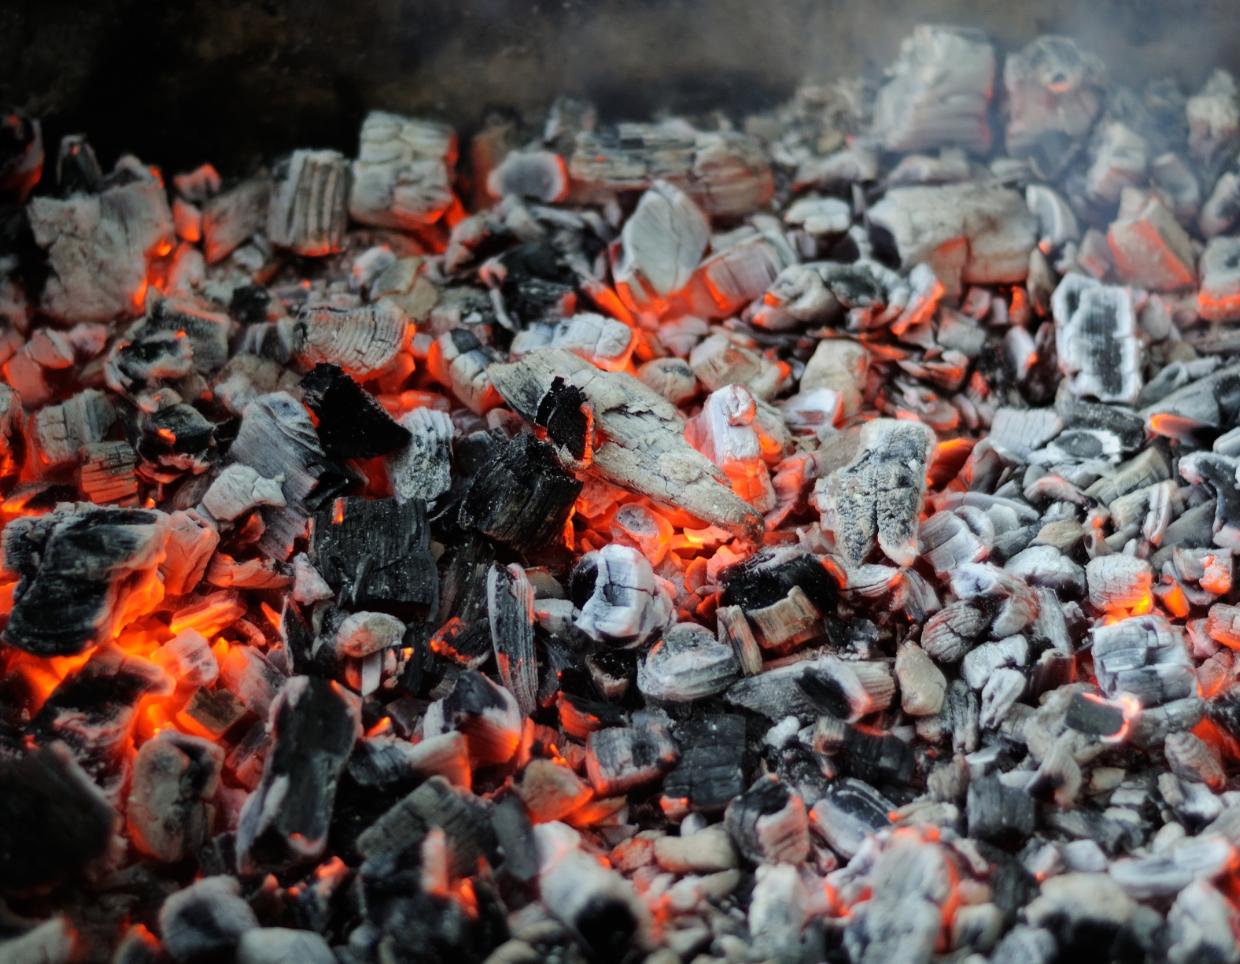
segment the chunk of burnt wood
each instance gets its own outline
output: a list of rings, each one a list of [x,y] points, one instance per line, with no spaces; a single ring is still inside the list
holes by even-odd
[[[225,258],[255,234],[266,228],[272,188],[271,179],[263,174],[246,180],[210,198],[203,206],[202,221],[202,233],[204,256],[209,265]]]
[[[1097,57],[1080,49],[1074,40],[1067,36],[1045,35],[1037,38],[1018,52],[1008,55],[1004,67],[1004,83],[1007,95],[1006,147],[1013,156],[1030,158],[1045,177],[1054,177],[1070,163],[1101,109],[1105,97],[1103,65]]]
[[[620,294],[637,309],[678,292],[688,284],[706,249],[709,239],[709,222],[690,197],[674,185],[659,180],[644,194],[622,230],[620,243],[614,254],[613,273]]]
[[[324,937],[314,931],[279,927],[262,927],[244,932],[237,946],[237,964],[283,964],[290,961],[296,961],[300,964],[334,964],[336,958]]]
[[[252,909],[240,895],[240,883],[234,878],[221,875],[200,878],[192,884],[168,897],[159,911],[159,927],[164,949],[177,964],[194,964],[232,958],[244,933],[258,928],[258,921]]]
[[[1118,216],[1108,229],[1107,240],[1119,277],[1130,284],[1156,291],[1175,291],[1196,286],[1196,256],[1191,239],[1159,197],[1133,189],[1124,193]]]
[[[361,128],[358,158],[353,163],[348,205],[349,214],[356,222],[388,228],[412,229],[436,223],[453,202],[452,179],[457,151],[456,133],[449,127],[433,121],[409,118],[388,112],[372,111],[366,115]]]
[[[351,497],[334,499],[315,515],[310,558],[329,585],[358,607],[393,612],[398,615],[408,611],[432,612],[438,603],[438,575],[430,549],[430,533],[424,503],[416,499],[402,504],[391,498],[375,499]]]
[[[830,847],[845,858],[850,858],[856,854],[866,840],[890,824],[890,814],[896,809],[893,803],[864,781],[849,777],[832,782],[827,791],[812,807],[813,829],[825,839]]]
[[[716,714],[707,719],[689,720],[676,727],[675,738],[681,750],[680,760],[664,779],[661,806],[670,817],[682,816],[692,811],[716,814],[744,790],[745,771],[744,762],[746,725],[743,716]]]
[[[339,366],[351,376],[364,380],[381,372],[391,364],[404,345],[410,319],[395,303],[385,299],[376,303],[349,308],[340,308],[329,305],[307,305],[299,312],[293,331],[292,353],[307,368],[326,363]]]
[[[634,648],[642,646],[664,630],[673,620],[673,606],[670,597],[656,578],[648,560],[635,548],[614,543],[580,557],[570,577],[569,590],[578,611],[574,617],[574,626],[592,639],[614,648]]]
[[[1128,618],[1095,627],[1092,631],[1092,652],[1098,685],[1108,697],[1114,698],[1123,693],[1133,694],[1147,708],[1188,697],[1195,690],[1195,679],[1186,649],[1178,631],[1161,615],[1151,614]]]
[[[495,851],[495,833],[491,825],[489,806],[471,793],[454,788],[443,778],[436,775],[393,806],[357,838],[357,849],[367,860],[398,855],[419,844],[433,826],[444,831],[449,847],[450,874],[454,877],[475,873],[480,859],[492,859]]]
[[[1056,328],[1056,350],[1059,365],[1075,395],[1092,397],[1104,402],[1135,403],[1142,385],[1140,348],[1136,336],[1136,320],[1130,292],[1127,288],[1103,285],[1082,275],[1069,274],[1060,282],[1051,299]]]
[[[400,502],[416,499],[431,503],[451,488],[453,424],[447,413],[429,408],[415,408],[401,417],[398,424],[410,434],[408,443],[390,454],[387,460],[388,474],[391,481],[395,498]]]
[[[286,503],[281,487],[282,480],[264,478],[251,467],[240,463],[233,463],[226,466],[213,481],[202,497],[201,508],[214,520],[221,522],[235,521],[256,507],[264,506],[283,507]]]
[[[864,423],[856,437],[855,453],[849,462],[815,484],[814,500],[822,515],[822,526],[834,535],[836,546],[850,566],[860,566],[877,543],[884,555],[901,566],[910,566],[917,557],[919,516],[925,489],[926,468],[935,443],[934,432],[921,423],[892,419],[877,419]]]
[[[838,589],[836,580],[817,558],[805,551],[786,547],[767,547],[720,571],[718,579],[722,589],[720,600],[724,606],[737,605],[747,612],[766,608],[783,600],[794,587],[800,588],[819,611],[825,614],[835,612]]]
[[[808,820],[804,803],[800,796],[774,774],[768,774],[757,781],[727,806],[724,822],[729,834],[741,854],[754,863],[779,863],[800,864],[807,858],[810,848]]]
[[[534,644],[534,591],[522,567],[514,563],[503,567],[493,565],[487,575],[488,612],[492,643],[501,680],[515,698],[522,716],[529,715],[536,707],[538,680],[538,667]]]
[[[209,802],[215,794],[224,760],[224,750],[213,742],[171,731],[164,731],[140,747],[135,759],[126,810],[128,831],[135,847],[141,852],[160,861],[174,863],[198,852],[210,833],[215,808]]]
[[[1027,791],[1006,785],[996,774],[979,779],[972,780],[969,785],[966,810],[969,836],[998,843],[1022,844],[1034,830],[1036,814],[1033,799]]]
[[[148,264],[157,247],[174,239],[173,223],[163,187],[156,178],[135,162],[140,175],[126,168],[126,176],[97,194],[75,193],[65,198],[44,196],[34,197],[25,208],[35,243],[47,251],[49,275],[43,288],[42,309],[53,317],[70,323],[99,322],[140,314],[146,301]]]
[[[845,729],[844,741],[838,752],[849,774],[872,784],[894,784],[900,786],[911,786],[916,772],[916,763],[912,747],[904,740],[893,734],[872,731],[849,725]]]
[[[887,151],[910,152],[948,145],[960,145],[981,155],[989,152],[991,137],[988,122],[989,102],[993,91],[996,68],[994,49],[981,30],[921,24],[903,42],[888,79],[875,97],[873,131]]]
[[[120,506],[137,506],[139,485],[136,473],[137,456],[130,444],[123,441],[89,443],[80,449],[81,462],[78,477],[78,484],[83,496],[95,504],[112,504]]]
[[[695,701],[721,692],[738,676],[739,667],[731,647],[719,642],[709,630],[696,623],[678,623],[665,631],[660,638],[645,654],[637,666],[637,688],[648,700],[678,703]]]
[[[198,689],[177,715],[177,723],[189,732],[214,740],[221,740],[230,735],[247,713],[245,705],[229,689]]]
[[[635,378],[622,372],[604,372],[563,349],[542,349],[510,364],[493,365],[488,372],[495,387],[525,420],[535,422],[541,403],[557,378],[581,390],[592,408],[595,427],[603,439],[594,449],[590,470],[606,480],[644,494],[662,504],[676,506],[710,523],[755,536],[761,529],[761,516],[732,492],[725,475],[684,439],[684,420],[676,408]]]
[[[0,762],[0,890],[7,895],[18,895],[65,880],[105,854],[118,823],[116,811],[64,747],[54,745]]]
[[[4,530],[4,568],[19,578],[3,641],[40,656],[70,655],[107,639],[150,607],[141,605],[142,592],[159,587],[155,570],[162,557],[167,537],[166,517],[162,512],[117,508],[91,508],[87,511],[57,511],[44,516],[15,519]]]
[[[320,363],[301,380],[304,402],[317,416],[317,429],[324,451],[333,458],[371,458],[392,453],[410,440],[409,431],[394,421],[372,396],[338,366],[330,363]]]
[[[238,432],[229,449],[228,460],[248,466],[264,478],[284,477],[281,484],[285,505],[264,508],[261,513],[266,527],[258,545],[267,555],[286,560],[291,554],[296,540],[304,535],[310,512],[307,500],[327,468],[327,461],[310,418],[303,405],[286,392],[277,392],[261,396],[246,406]]]
[[[146,471],[159,474],[188,472],[199,474],[209,467],[215,444],[215,426],[195,407],[185,402],[162,406],[153,412],[144,412],[138,421],[135,449],[138,455],[146,464]]]
[[[322,256],[341,250],[348,217],[347,207],[350,179],[348,163],[342,155],[333,150],[297,150],[273,167],[274,186],[271,194],[267,218],[267,235],[273,244],[305,256]]]
[[[260,784],[245,802],[238,823],[236,848],[239,872],[249,873],[259,869],[282,867],[319,857],[324,851],[338,780],[360,731],[358,712],[351,698],[337,684],[319,678],[299,676],[288,679],[271,707],[271,748],[265,760]]]
[[[1197,305],[1199,314],[1208,320],[1219,322],[1232,322],[1240,320],[1240,238],[1233,237],[1211,238],[1202,254],[1199,267],[1201,279]]]
[[[557,377],[539,403],[534,421],[536,425],[546,430],[546,437],[556,448],[556,453],[561,460],[571,467],[587,467],[592,459],[593,437],[593,411],[583,391]]]
[[[103,441],[117,417],[116,409],[107,396],[96,389],[86,389],[58,404],[44,406],[35,413],[30,424],[31,437],[44,465],[59,466],[68,464],[78,459],[84,446]]]
[[[1211,452],[1190,452],[1180,459],[1179,473],[1188,481],[1196,485],[1203,485],[1213,492],[1216,498],[1213,525],[1213,543],[1240,552],[1240,481],[1237,477],[1240,460]]]
[[[503,854],[502,871],[521,884],[528,884],[537,877],[539,864],[537,847],[533,835],[533,824],[526,806],[515,793],[506,793],[491,809],[491,824],[498,845]]]
[[[540,548],[562,535],[565,524],[582,487],[581,483],[562,469],[550,445],[535,438],[530,433],[521,433],[501,446],[484,466],[477,470],[468,485],[460,505],[458,518],[463,528],[479,531],[501,543],[526,552]]]
[[[429,737],[452,731],[464,733],[472,757],[481,764],[487,765],[507,762],[517,750],[523,726],[523,719],[513,694],[475,670],[467,670],[459,674],[451,693],[429,706],[423,720],[424,733]]]
[[[511,195],[549,203],[561,202],[569,191],[569,181],[566,163],[560,155],[549,151],[537,150],[515,150],[508,153],[497,167],[490,172],[486,179],[487,192],[493,197],[502,198]]]
[[[680,753],[667,728],[653,719],[628,727],[609,727],[591,732],[587,738],[586,770],[597,794],[601,797],[620,795],[634,788],[654,781],[676,764]]]
[[[38,182],[42,173],[45,156],[40,122],[18,111],[11,111],[0,124],[0,196],[8,196],[24,203],[28,193]]]

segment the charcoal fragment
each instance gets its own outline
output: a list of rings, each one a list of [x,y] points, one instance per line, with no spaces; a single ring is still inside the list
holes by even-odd
[[[391,453],[408,443],[410,435],[408,430],[391,419],[374,398],[336,365],[320,362],[300,381],[304,400],[317,417],[317,432],[324,451],[333,458],[371,458]]]

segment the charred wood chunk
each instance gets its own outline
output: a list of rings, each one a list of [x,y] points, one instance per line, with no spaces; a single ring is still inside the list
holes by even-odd
[[[903,43],[889,79],[877,94],[874,111],[874,130],[886,150],[904,152],[957,144],[982,155],[988,152],[992,141],[987,118],[996,70],[995,51],[982,31],[920,24]]]
[[[806,551],[780,547],[762,549],[743,560],[720,571],[719,580],[722,589],[720,600],[724,606],[736,605],[749,613],[780,603],[794,587],[800,589],[821,614],[834,614],[839,587],[835,579],[821,562]]]
[[[327,942],[321,935],[313,931],[276,927],[264,927],[246,931],[242,936],[237,947],[237,964],[281,964],[295,960],[301,964],[334,964],[336,959]]]
[[[1129,289],[1103,285],[1082,275],[1070,274],[1061,281],[1051,300],[1056,327],[1056,348],[1059,365],[1075,395],[1095,398],[1104,402],[1134,403],[1142,386],[1140,349],[1137,340],[1136,321]]]
[[[213,481],[202,497],[201,507],[211,518],[220,522],[232,522],[240,518],[253,509],[262,506],[284,507],[286,503],[281,486],[282,480],[265,478],[248,465],[234,463],[225,467]]]
[[[1119,277],[1130,284],[1156,291],[1175,291],[1195,286],[1197,279],[1195,266],[1196,256],[1191,239],[1159,197],[1133,190],[1124,194],[1119,214],[1108,230],[1107,239]]]
[[[105,374],[109,387],[120,393],[135,394],[153,383],[195,372],[205,375],[218,371],[228,361],[230,337],[233,325],[227,315],[213,311],[203,304],[186,299],[159,298],[148,305],[146,316],[131,325],[113,345],[105,364]]]
[[[350,697],[336,684],[322,679],[301,676],[288,679],[271,708],[272,745],[265,761],[260,785],[245,802],[238,824],[237,839],[238,870],[245,874],[261,868],[286,866],[319,857],[324,850],[335,797],[337,783],[360,732],[358,712]]]
[[[252,909],[240,895],[240,883],[234,878],[220,875],[202,878],[168,897],[159,912],[159,926],[164,948],[176,964],[195,964],[231,958],[244,933],[258,928],[258,921]]]
[[[775,775],[769,774],[756,782],[743,794],[730,803],[725,814],[725,824],[729,834],[743,856],[755,863],[781,863],[800,864],[807,858],[810,848],[808,819],[803,799]]]
[[[523,719],[513,694],[475,670],[467,670],[459,675],[450,694],[428,706],[423,722],[424,733],[430,737],[455,730],[465,735],[471,756],[482,765],[507,762],[517,750],[523,726]]]
[[[917,557],[919,516],[925,489],[926,468],[936,440],[933,431],[920,423],[890,419],[877,419],[864,423],[856,440],[856,453],[850,462],[816,483],[814,499],[822,515],[822,525],[834,534],[836,545],[849,565],[861,566],[876,544],[886,556],[901,566],[910,566]]]
[[[1240,320],[1240,237],[1212,238],[1202,254],[1200,264],[1201,284],[1198,296],[1198,313],[1207,320],[1219,322],[1234,322]]]
[[[460,504],[459,519],[462,527],[478,531],[505,545],[524,551],[540,548],[562,535],[566,521],[582,487],[581,483],[562,469],[550,446],[523,432],[500,447],[489,462],[475,473]]]
[[[893,784],[899,786],[911,786],[916,772],[916,763],[912,749],[909,744],[894,734],[877,732],[848,725],[845,732],[844,741],[839,754],[850,774],[872,784]]]
[[[1037,38],[1020,51],[1007,56],[1004,67],[1004,83],[1007,93],[1006,143],[1013,156],[1030,157],[1044,176],[1052,179],[1070,163],[1101,109],[1105,97],[1103,65],[1097,57],[1080,49],[1070,37],[1049,35]]]
[[[642,646],[664,630],[673,620],[672,600],[656,579],[649,561],[634,548],[613,543],[585,555],[579,560],[570,577],[569,591],[578,610],[574,617],[574,627],[596,641],[615,648],[634,648]]]
[[[273,244],[305,256],[322,256],[341,250],[347,223],[347,203],[350,179],[348,163],[342,155],[333,150],[298,150],[275,166],[273,173],[275,185],[270,198],[267,220],[267,234]]]
[[[502,403],[503,399],[492,383],[491,368],[500,358],[499,353],[488,344],[484,344],[474,332],[466,328],[454,328],[439,336],[432,345],[427,360],[428,370],[439,383],[450,389],[457,398],[476,414],[483,414]]]
[[[65,198],[36,196],[26,208],[35,243],[47,251],[49,276],[43,290],[42,309],[52,316],[67,322],[104,322],[141,313],[147,289],[148,259],[161,244],[173,240],[173,223],[163,187],[155,177],[135,162],[138,173],[126,167],[126,175],[98,194],[75,193]]]
[[[491,825],[498,846],[503,854],[503,871],[519,883],[528,884],[537,878],[539,867],[538,850],[534,840],[533,825],[528,811],[521,798],[514,793],[506,793],[491,809]]]
[[[252,236],[266,228],[272,188],[271,179],[258,175],[214,196],[204,204],[202,216],[202,234],[205,259],[210,264],[224,259]]]
[[[291,554],[296,540],[304,534],[309,515],[308,498],[327,468],[327,461],[310,418],[303,405],[286,392],[277,392],[259,397],[245,407],[238,433],[228,452],[228,460],[248,466],[264,478],[284,477],[281,485],[285,505],[262,509],[262,515],[266,528],[258,545],[267,555],[286,560]]]
[[[522,567],[514,563],[502,568],[497,565],[492,566],[487,577],[488,612],[492,643],[501,680],[514,697],[522,716],[529,715],[536,707],[538,680],[538,667],[534,644],[534,591]]]
[[[438,603],[438,576],[429,547],[430,534],[424,503],[414,500],[401,504],[392,499],[370,499],[351,497],[334,499],[315,515],[310,557],[328,584],[338,593],[344,593],[356,607],[401,613],[415,611],[432,612]]]
[[[680,762],[665,776],[661,804],[665,812],[673,816],[686,814],[691,811],[710,813],[719,812],[744,789],[745,773],[744,759],[746,723],[742,716],[719,714],[708,719],[688,720],[675,729],[675,739],[681,750]]]
[[[1204,485],[1214,492],[1216,498],[1213,523],[1213,544],[1235,551],[1240,550],[1240,480],[1236,477],[1240,462],[1235,458],[1209,452],[1189,452],[1181,459],[1179,465],[1180,474],[1188,481],[1196,485]]]
[[[53,746],[0,762],[0,890],[7,895],[18,895],[65,880],[105,853],[118,824],[117,815],[104,796],[63,747]]]
[[[593,413],[587,398],[580,388],[567,384],[562,378],[556,377],[539,403],[534,420],[536,425],[546,430],[548,440],[554,445],[561,458],[569,463],[587,466],[592,457],[593,435]]]
[[[212,740],[221,740],[229,736],[246,716],[247,709],[237,696],[227,689],[198,689],[177,716],[177,723],[189,732],[198,734]]]
[[[163,554],[167,536],[166,516],[161,512],[130,509],[97,508],[82,512],[57,511],[48,515],[14,520],[4,530],[4,568],[19,577],[3,641],[40,656],[70,655],[105,640],[150,607],[143,604],[142,593],[159,587],[155,570]]]
[[[89,443],[81,448],[81,464],[79,470],[79,487],[84,497],[97,504],[112,504],[131,507],[137,505],[139,488],[136,472],[137,457],[132,447],[125,441]]]
[[[415,408],[400,418],[399,425],[409,433],[409,442],[389,455],[387,464],[395,498],[400,502],[416,499],[431,503],[451,488],[453,424],[447,413],[429,408]]]
[[[695,701],[721,692],[738,676],[739,667],[731,647],[718,641],[713,633],[697,623],[678,623],[663,633],[638,664],[637,687],[648,700],[677,703]]]
[[[442,777],[436,776],[428,780],[389,809],[357,838],[357,849],[366,860],[397,856],[419,845],[432,827],[438,827],[445,833],[449,847],[450,874],[455,877],[475,873],[479,859],[491,859],[495,856],[496,836],[492,827],[489,805],[469,792],[454,788]]]
[[[31,437],[43,463],[48,466],[60,466],[76,461],[86,445],[102,442],[117,418],[116,409],[106,395],[96,389],[85,389],[59,404],[45,406],[33,415],[31,426]]]
[[[336,365],[322,362],[303,378],[301,384],[304,401],[317,417],[317,431],[325,453],[334,458],[371,458],[392,453],[410,440],[409,431],[394,421],[372,396]]]
[[[639,308],[680,291],[688,284],[706,249],[709,238],[709,222],[691,198],[673,184],[659,181],[643,194],[634,212],[625,223],[616,253],[613,274],[620,293],[630,303]]]
[[[27,193],[39,182],[45,158],[40,121],[14,110],[0,124],[0,196],[12,197],[21,202],[25,200]]]
[[[1114,738],[1121,735],[1126,723],[1123,705],[1116,703],[1112,703],[1087,692],[1079,692],[1073,695],[1063,721],[1067,727],[1080,733],[1104,738]]]
[[[137,454],[146,464],[146,470],[153,474],[190,472],[198,475],[209,467],[215,446],[215,426],[194,406],[184,403],[163,406],[153,412],[143,414],[138,423]]]
[[[492,197],[501,198],[512,195],[548,203],[563,201],[568,192],[569,184],[567,168],[564,160],[560,155],[544,150],[516,150],[508,153],[497,167],[490,172],[486,180],[487,191]]]
[[[410,319],[397,305],[386,299],[377,303],[350,308],[339,308],[328,305],[306,305],[299,314],[293,332],[292,352],[299,362],[309,367],[325,363],[340,366],[348,375],[364,380],[385,370],[393,361],[404,345]]]
[[[143,744],[135,759],[126,812],[128,830],[135,847],[143,853],[163,862],[175,862],[197,853],[210,833],[214,810],[210,802],[218,786],[224,759],[223,749],[207,740],[168,731]]]
[[[890,815],[895,808],[893,803],[864,781],[853,778],[845,778],[832,783],[828,790],[813,806],[814,828],[836,852],[847,858],[854,856],[866,840],[891,824]]]
[[[558,377],[566,384],[580,389],[590,404],[595,427],[604,440],[594,448],[591,470],[603,479],[644,494],[662,504],[676,506],[708,522],[752,535],[760,531],[762,517],[733,493],[723,473],[685,440],[683,417],[673,405],[632,376],[621,372],[605,372],[563,349],[541,349],[511,364],[494,365],[487,371],[496,389],[525,420],[535,422],[542,402]]]
[[[439,220],[454,200],[451,184],[457,151],[456,134],[450,127],[429,120],[413,119],[382,111],[370,111],[364,120],[360,134],[359,156],[352,164],[353,179],[349,194],[349,215],[360,223],[390,228],[411,229],[429,225]]]
[[[1026,790],[1006,785],[996,774],[971,781],[968,789],[967,808],[968,829],[970,836],[994,842],[1023,843],[1034,830],[1036,814],[1033,799]]]
[[[586,769],[595,791],[601,797],[618,795],[658,779],[660,775],[675,765],[679,755],[676,744],[665,727],[657,722],[652,721],[630,727],[611,727],[591,732],[587,739]]]

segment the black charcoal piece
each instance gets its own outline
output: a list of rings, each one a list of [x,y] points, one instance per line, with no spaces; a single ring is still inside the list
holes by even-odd
[[[258,927],[258,921],[252,909],[240,896],[240,883],[234,878],[223,876],[203,877],[168,897],[159,913],[159,926],[165,951],[179,964],[196,964],[231,959],[240,940],[245,933]]]
[[[203,688],[196,690],[178,716],[178,722],[186,729],[217,740],[227,737],[246,714],[246,708],[232,692],[225,688],[209,689]]]
[[[410,431],[396,423],[369,393],[337,365],[322,363],[315,366],[301,381],[304,401],[317,417],[318,436],[325,452],[333,458],[372,458],[393,452],[409,442]]]
[[[766,548],[721,571],[719,577],[722,590],[720,600],[722,605],[737,605],[747,612],[765,608],[783,600],[794,586],[800,588],[822,614],[834,613],[838,588],[836,581],[819,560],[805,551],[782,548]]]
[[[176,862],[196,853],[207,839],[214,810],[209,802],[217,790],[224,759],[224,749],[207,740],[182,734],[170,729],[143,744],[135,757],[126,810],[129,832],[134,845],[142,853],[164,862]]]
[[[515,698],[522,716],[529,715],[536,707],[538,680],[538,667],[534,644],[534,592],[522,566],[514,563],[504,567],[493,565],[487,575],[487,590],[490,634],[500,678]]]
[[[534,842],[533,825],[528,811],[521,798],[514,793],[506,793],[491,809],[491,826],[503,857],[503,871],[521,884],[529,884],[537,877],[539,866],[538,852]]]
[[[911,785],[916,769],[913,751],[909,744],[895,735],[850,726],[847,730],[841,754],[849,773],[869,783],[878,784],[888,783],[905,786]]]
[[[1076,693],[1069,704],[1064,720],[1066,726],[1081,733],[1105,738],[1114,737],[1122,731],[1125,725],[1123,707],[1087,693]]]
[[[648,721],[643,724],[630,727],[614,726],[591,732],[587,739],[586,771],[598,796],[609,796],[625,793],[634,788],[657,780],[660,775],[675,765],[679,756],[677,747],[666,727],[653,721]]]
[[[332,813],[337,783],[360,731],[357,709],[339,684],[318,678],[299,676],[288,679],[271,708],[272,745],[263,766],[262,780],[241,811],[237,833],[238,869],[247,873],[260,868],[280,867],[319,857],[323,852]]]
[[[996,775],[970,781],[967,800],[967,822],[970,836],[998,843],[1022,844],[1034,830],[1036,817],[1035,806],[1032,796],[1024,790],[1008,786]]]
[[[430,705],[423,719],[424,734],[433,736],[455,730],[465,735],[471,755],[482,764],[503,763],[510,759],[517,748],[523,725],[523,719],[513,694],[475,670],[461,672],[452,690],[446,697]]]
[[[140,584],[144,571],[151,569],[161,558],[165,540],[162,512],[107,508],[81,512],[59,512],[14,520],[4,530],[4,568],[20,577],[13,598],[13,607],[3,634],[3,642],[40,656],[71,655],[111,636],[126,598]]]
[[[834,850],[846,858],[851,858],[871,835],[889,826],[891,821],[890,814],[896,808],[893,803],[864,781],[852,778],[846,778],[833,782],[813,806],[814,828]]]
[[[104,796],[63,747],[55,746],[34,751],[24,756],[0,761],[0,891],[9,896],[46,887],[76,874],[106,851],[118,824],[117,815]]]
[[[799,864],[807,858],[810,848],[808,821],[805,805],[799,795],[773,774],[759,779],[744,793],[729,804],[725,814],[725,827],[741,854],[754,863],[782,863]]]
[[[416,499],[401,504],[392,498],[378,499],[343,497],[331,500],[315,515],[310,557],[328,584],[356,608],[396,612],[430,612],[437,606],[438,576],[429,548],[430,533],[424,503]]]
[[[459,509],[459,522],[463,528],[478,531],[501,543],[522,551],[539,549],[560,536],[583,484],[562,469],[550,446],[523,432],[503,445],[488,462],[477,471],[466,490]]]
[[[535,424],[546,429],[548,441],[577,462],[584,460],[588,449],[592,444],[592,414],[588,400],[580,388],[565,383],[563,379],[557,377],[539,403],[534,420]]]
[[[662,805],[668,813],[684,813],[692,810],[709,813],[720,811],[744,789],[745,719],[737,715],[715,714],[708,718],[687,720],[675,729],[675,739],[681,750],[680,760],[664,779]]]
[[[451,874],[459,876],[475,873],[480,858],[493,859],[495,855],[496,835],[492,827],[489,806],[469,792],[454,788],[441,776],[431,778],[394,805],[357,838],[357,850],[367,860],[396,857],[419,845],[431,827],[441,827],[447,839]]]
[[[414,765],[417,759],[417,752],[414,744],[407,740],[383,736],[360,739],[354,747],[346,765],[347,774],[353,782],[369,791],[381,793],[409,793],[419,780],[419,774]]]

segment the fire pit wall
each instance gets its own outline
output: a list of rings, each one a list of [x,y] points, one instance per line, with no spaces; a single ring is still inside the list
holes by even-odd
[[[16,106],[0,128],[0,961],[341,961],[887,961],[1238,960],[1240,609],[1233,573],[1240,532],[1240,120],[1229,4],[1024,5],[820,4],[127,4],[102,1],[84,10],[10,4],[0,14],[1,99]]]

